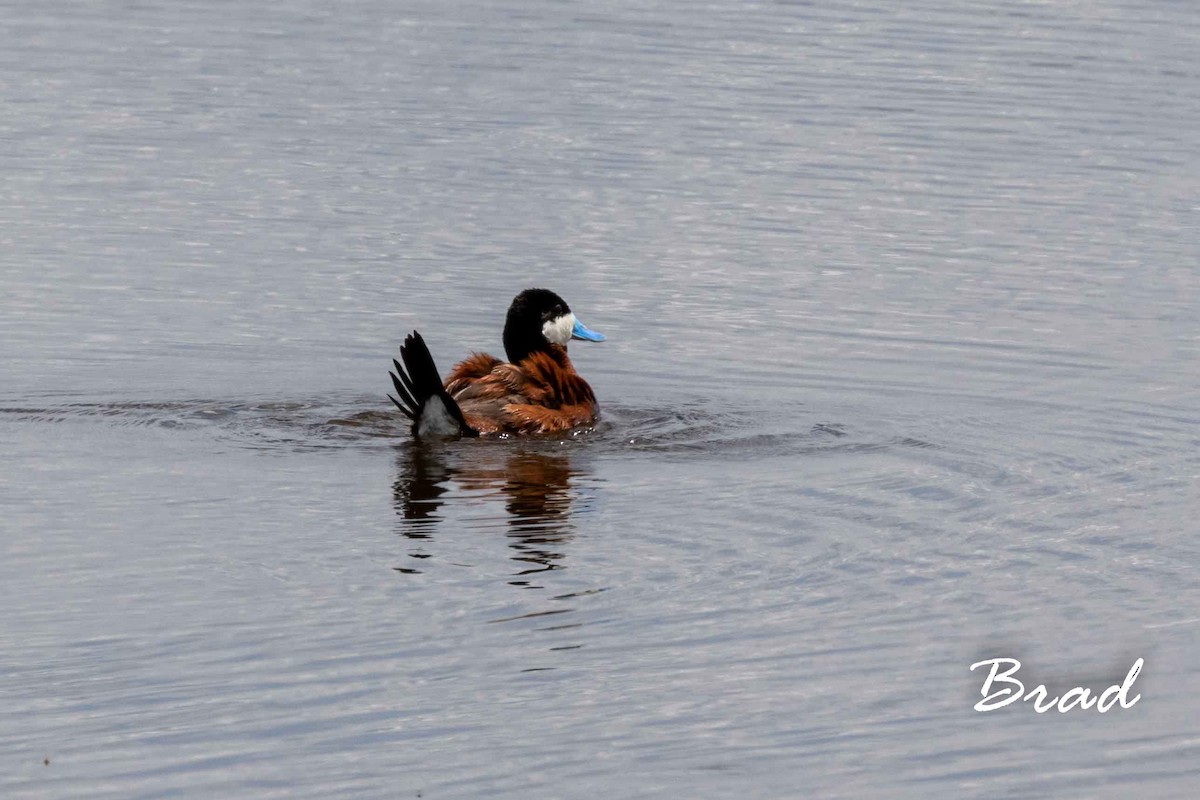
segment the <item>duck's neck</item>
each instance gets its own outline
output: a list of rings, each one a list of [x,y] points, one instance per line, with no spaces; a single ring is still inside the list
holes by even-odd
[[[566,345],[550,344],[546,351],[559,365],[562,369],[569,373],[575,373],[574,367],[569,357]]]
[[[538,353],[547,355],[563,370],[570,373],[576,373],[566,346],[547,342],[543,339],[536,347],[515,347],[506,342],[506,354],[510,363],[519,364]]]

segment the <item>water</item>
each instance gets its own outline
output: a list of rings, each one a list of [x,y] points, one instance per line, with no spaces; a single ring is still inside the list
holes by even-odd
[[[1192,797],[1200,774],[1197,546],[1200,302],[1200,23],[1189,4],[1147,3],[559,3],[163,4],[16,4],[0,11],[0,519],[0,793],[7,797],[214,797]],[[572,348],[606,415],[597,430],[564,440],[413,446],[385,398],[389,361],[407,330],[421,329],[443,371],[472,348],[496,351],[507,300],[531,284],[555,289],[609,342]],[[978,714],[980,658],[1019,657],[1026,683],[1104,688],[1144,657],[1133,708],[1037,715],[1027,705]]]

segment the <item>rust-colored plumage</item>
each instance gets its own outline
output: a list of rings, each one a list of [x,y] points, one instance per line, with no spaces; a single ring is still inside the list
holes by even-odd
[[[489,355],[477,353],[455,366],[444,385],[445,390],[458,404],[468,425],[483,434],[514,433],[558,433],[594,423],[598,415],[598,405],[591,387],[575,370],[564,346],[553,344],[546,350],[533,353],[517,364],[503,362]]]

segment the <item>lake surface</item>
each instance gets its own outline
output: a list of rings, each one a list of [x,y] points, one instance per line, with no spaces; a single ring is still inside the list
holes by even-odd
[[[13,4],[0,11],[0,789],[4,798],[297,797],[459,798],[866,797],[1192,798],[1200,779],[1200,16],[1190,3],[533,3],[146,3]],[[454,443],[418,449],[385,397],[390,360],[408,330],[422,330],[443,372],[472,349],[497,351],[508,300],[528,285],[554,288],[609,342],[571,347],[605,410],[597,429],[560,440]],[[1018,657],[1026,686],[1105,688],[1145,658],[1133,708],[1038,714],[1027,703],[979,714],[982,658]]]

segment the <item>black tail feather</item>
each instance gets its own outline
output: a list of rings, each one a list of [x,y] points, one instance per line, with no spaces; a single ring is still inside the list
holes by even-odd
[[[404,384],[408,383],[408,378],[400,364],[397,360],[393,359],[395,373],[390,373],[390,377],[399,400],[389,395],[393,402],[411,420],[416,421],[416,414],[420,407],[414,398],[412,391]]]
[[[387,395],[403,414],[411,420],[414,438],[421,435],[422,418],[431,400],[435,400],[444,410],[441,419],[445,422],[446,415],[457,425],[461,436],[478,436],[478,432],[467,424],[457,403],[445,391],[432,356],[421,335],[414,330],[400,347],[400,360],[392,359],[395,371],[389,374],[397,396]]]

